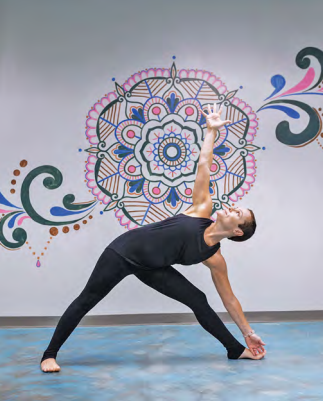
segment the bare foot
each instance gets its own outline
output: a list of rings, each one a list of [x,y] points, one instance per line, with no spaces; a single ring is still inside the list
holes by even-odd
[[[261,359],[266,355],[266,351],[265,351],[261,353],[256,354],[258,355],[253,355],[251,351],[247,348],[246,347],[243,353],[242,353],[238,359],[250,359],[257,360]]]
[[[53,358],[48,358],[41,363],[41,367],[42,371],[47,372],[57,372],[61,370],[60,366],[57,364],[55,359]]]

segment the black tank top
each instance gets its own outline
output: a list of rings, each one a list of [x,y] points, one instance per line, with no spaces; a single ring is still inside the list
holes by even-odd
[[[114,250],[130,262],[142,268],[159,268],[175,264],[190,265],[199,263],[207,259],[217,252],[220,247],[220,242],[210,247],[205,243],[204,236],[204,230],[214,222],[207,218],[193,217],[183,214],[179,214],[159,222],[154,223],[128,231],[116,238],[108,247]]]

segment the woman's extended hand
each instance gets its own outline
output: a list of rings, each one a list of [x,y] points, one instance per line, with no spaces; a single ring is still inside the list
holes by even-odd
[[[232,123],[229,119],[225,121],[221,120],[221,114],[223,110],[223,106],[222,105],[217,113],[216,109],[216,105],[214,102],[213,112],[212,112],[210,104],[208,104],[208,108],[209,114],[206,113],[201,109],[202,114],[205,116],[208,128],[211,129],[217,130],[223,126],[227,124]]]
[[[253,355],[257,355],[259,353],[263,353],[265,350],[263,346],[265,344],[258,335],[254,334],[252,334],[252,335],[245,338],[247,344],[250,350],[253,354]]]

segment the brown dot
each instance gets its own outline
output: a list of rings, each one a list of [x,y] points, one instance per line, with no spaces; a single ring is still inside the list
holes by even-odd
[[[100,202],[100,205],[102,205],[102,202]]]
[[[50,241],[47,241],[48,244],[50,244]]]
[[[253,184],[251,184],[251,187],[253,187]]]
[[[30,250],[32,247],[29,247]]]
[[[74,230],[79,230],[80,229],[80,225],[78,224],[76,224],[73,226]]]
[[[323,109],[319,108],[318,110],[321,111]]]
[[[87,180],[84,180],[84,182],[87,182]]]
[[[90,214],[89,219],[92,219],[94,217],[91,215]]]
[[[234,204],[233,202],[232,206],[236,205]]]
[[[18,170],[14,170],[13,174],[15,175],[13,176],[19,176],[20,175],[20,171]]]
[[[51,227],[49,231],[52,236],[56,236],[58,233],[58,229],[55,227]]]
[[[47,250],[47,247],[44,247],[45,250]]]
[[[247,190],[246,193],[247,194],[248,194]]]
[[[63,233],[68,233],[69,232],[69,228],[66,226],[64,226],[63,229]]]
[[[83,224],[87,224],[87,220],[83,220]]]
[[[91,192],[91,190],[88,190],[88,192]]]
[[[38,255],[37,259],[41,258],[39,257]]]
[[[33,255],[35,255],[35,252],[33,252]]]
[[[10,192],[12,194],[16,193],[15,192],[15,189],[11,189]]]
[[[26,240],[26,244],[29,244],[28,240],[27,242]]]
[[[16,184],[16,180],[13,179],[11,182],[12,185],[15,185]]]
[[[321,137],[323,137],[323,133],[321,133]]]
[[[52,239],[52,237],[49,238]]]
[[[45,255],[43,254],[45,253],[41,253],[41,256]]]
[[[25,167],[27,166],[28,162],[26,160],[22,160],[20,163],[20,166],[24,168]]]

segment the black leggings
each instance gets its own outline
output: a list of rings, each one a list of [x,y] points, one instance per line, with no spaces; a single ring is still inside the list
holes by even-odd
[[[48,358],[56,358],[58,351],[85,315],[100,301],[121,281],[128,275],[133,274],[144,283],[161,293],[186,305],[193,311],[198,321],[204,329],[220,341],[227,350],[227,357],[230,359],[238,359],[246,347],[239,343],[228,330],[222,321],[209,305],[205,294],[191,283],[180,273],[171,266],[157,269],[140,269],[130,263],[109,247],[102,253],[85,287],[78,297],[73,301],[61,317],[48,347],[44,353],[41,362]]]

